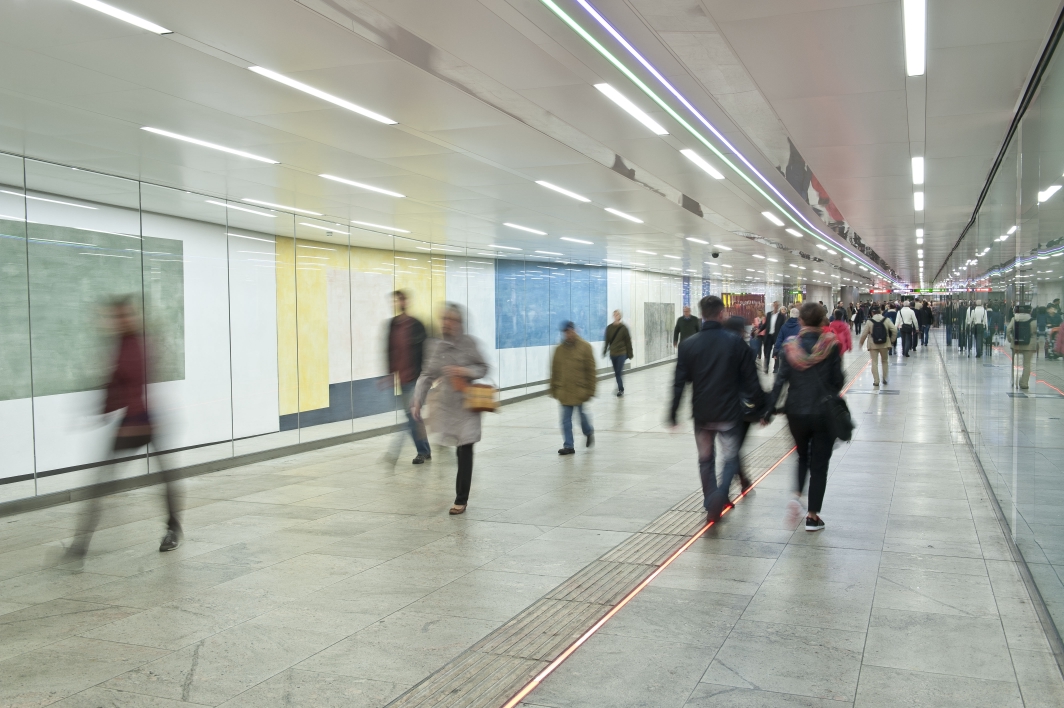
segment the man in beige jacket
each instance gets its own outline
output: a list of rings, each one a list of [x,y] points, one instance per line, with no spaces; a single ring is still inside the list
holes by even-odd
[[[594,445],[594,431],[589,418],[584,409],[584,404],[595,395],[597,384],[594,354],[590,344],[577,334],[574,323],[567,321],[561,325],[563,340],[556,348],[552,360],[549,390],[549,395],[557,400],[562,405],[562,418],[563,446],[558,452],[559,456],[575,454],[572,426],[572,417],[574,408],[579,412],[582,431],[586,438],[586,448]]]
[[[1013,352],[1013,362],[1022,357],[1023,368],[1018,387],[1022,390],[1028,390],[1031,371],[1031,363],[1038,346],[1036,327],[1037,323],[1031,316],[1031,307],[1027,305],[1016,305],[1014,317],[1008,322],[1006,328],[1007,338],[1011,344]]]
[[[897,338],[897,330],[894,323],[882,315],[879,306],[873,306],[871,310],[871,317],[863,324],[859,341],[859,347],[864,346],[867,339],[867,346],[870,356],[874,387],[879,387],[880,383],[879,363],[882,362],[882,380],[884,384],[888,384],[889,364],[888,349],[892,347]]]

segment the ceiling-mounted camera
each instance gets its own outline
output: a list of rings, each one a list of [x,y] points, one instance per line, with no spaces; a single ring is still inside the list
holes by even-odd
[[[720,257],[720,253],[718,252],[712,252],[711,255],[714,258],[718,258]]]

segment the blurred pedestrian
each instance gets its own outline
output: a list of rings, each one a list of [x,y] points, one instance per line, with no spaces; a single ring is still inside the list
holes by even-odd
[[[447,303],[442,318],[442,339],[435,343],[415,387],[411,411],[415,420],[422,421],[421,412],[432,385],[439,379],[429,411],[432,427],[441,444],[456,447],[457,470],[455,503],[448,512],[453,515],[464,513],[468,504],[473,468],[473,445],[481,439],[481,413],[465,407],[464,392],[469,383],[485,376],[488,371],[488,366],[475,340],[464,332],[464,314],[457,304]]]
[[[724,329],[724,303],[718,296],[706,296],[699,303],[703,323],[701,332],[686,340],[679,348],[675,373],[669,422],[674,429],[677,425],[677,411],[686,382],[692,382],[692,411],[705,509],[709,520],[714,521],[719,518],[729,500],[728,494],[731,482],[740,467],[739,457],[743,434],[742,420],[750,408],[761,411],[764,398],[752,352],[740,337]],[[715,442],[719,439],[724,463],[721,482],[717,482]]]
[[[683,315],[677,319],[674,329],[673,338],[675,348],[687,338],[697,333],[700,328],[700,323],[699,319],[691,314],[691,308],[688,306],[684,306],[682,311]]]
[[[751,425],[759,420],[762,411],[755,410],[752,404],[744,401],[744,410],[745,414],[741,422],[742,435],[739,444],[740,451],[739,466],[736,473],[740,484],[740,492],[746,492],[752,485],[752,481],[747,474],[742,462],[741,451]],[[735,315],[727,318],[723,324],[724,329],[732,332],[741,338],[745,336],[745,321],[742,316]]]
[[[623,370],[626,360],[633,359],[633,349],[629,330],[622,320],[622,312],[616,309],[613,313],[613,322],[607,326],[604,337],[604,343],[603,355],[610,357],[614,370],[617,387],[616,397],[624,397]]]
[[[804,303],[800,312],[801,331],[784,346],[781,367],[774,384],[767,409],[772,411],[784,384],[790,384],[784,407],[790,430],[797,446],[797,481],[795,495],[789,505],[790,522],[795,523],[801,513],[800,499],[808,476],[809,480],[808,508],[805,523],[806,531],[823,531],[824,523],[820,516],[826,485],[827,473],[835,437],[824,407],[826,396],[838,396],[844,382],[838,343],[834,334],[825,328],[825,309],[816,303]]]
[[[147,397],[148,358],[139,315],[131,297],[120,297],[110,303],[107,313],[109,326],[117,340],[116,355],[106,387],[103,414],[117,413],[120,420],[111,445],[112,463],[101,468],[99,482],[102,483],[113,475],[116,459],[123,453],[128,456],[152,443],[155,432]],[[163,475],[168,516],[166,532],[160,544],[160,552],[174,550],[179,546],[182,532],[179,517],[180,496],[172,470],[164,469]],[[87,513],[82,515],[72,544],[67,551],[68,556],[79,560],[85,556],[101,515],[101,497],[95,496],[90,499]]]
[[[1036,330],[1037,322],[1031,315],[1031,305],[1016,305],[1014,317],[1007,324],[1007,338],[1012,347],[1014,365],[1017,359],[1022,359],[1022,371],[1019,381],[1019,389],[1028,391],[1032,360],[1038,348],[1037,334]]]
[[[762,324],[760,330],[764,354],[764,371],[768,372],[770,358],[773,360],[773,371],[778,370],[779,362],[775,355],[779,348],[775,346],[787,318],[786,312],[781,310],[779,301],[773,301],[771,311],[767,312],[765,320]]]
[[[797,335],[801,327],[799,320],[799,309],[796,307],[791,307],[789,311],[789,316],[782,326],[779,332],[774,347],[773,354],[778,368],[780,350],[787,340]]]
[[[849,324],[846,320],[846,313],[844,309],[836,309],[828,326],[838,339],[840,344],[840,352],[844,354],[852,349],[852,337]],[[877,312],[879,308],[875,308]]]
[[[559,402],[562,410],[561,419],[563,446],[558,451],[559,456],[575,454],[572,420],[574,409],[579,415],[582,432],[586,437],[586,448],[594,446],[594,430],[584,406],[595,394],[597,383],[594,357],[590,344],[579,336],[573,322],[567,321],[561,325],[562,341],[555,349],[552,361],[548,394]]]
[[[412,464],[421,464],[431,459],[431,449],[422,423],[414,419],[411,408],[413,394],[423,363],[424,346],[427,336],[425,326],[417,319],[407,314],[408,298],[404,291],[396,290],[393,294],[393,302],[395,310],[398,314],[390,320],[387,339],[387,357],[389,375],[381,383],[394,385],[394,380],[399,379],[402,405],[408,421],[408,427],[416,449],[416,456],[412,459]]]
[[[880,361],[882,365],[882,382],[887,385],[889,374],[889,364],[888,351],[897,336],[895,325],[887,318],[880,313],[878,306],[872,306],[870,319],[866,321],[862,329],[858,345],[860,347],[866,344],[870,357],[873,380],[873,387],[880,387]]]

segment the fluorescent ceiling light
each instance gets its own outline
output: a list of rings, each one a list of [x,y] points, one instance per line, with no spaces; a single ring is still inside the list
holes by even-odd
[[[669,270],[682,271],[682,269],[678,267],[669,267]]]
[[[1008,235],[1012,235],[1017,230],[1017,226],[1013,225],[1007,232]]]
[[[837,251],[834,250],[829,248],[828,250],[827,248],[827,252],[832,255],[837,255]]]
[[[321,213],[284,205],[281,205],[264,201],[248,198],[243,198],[242,201],[272,208],[300,213],[312,216],[321,216]]]
[[[922,249],[918,249],[917,255],[918,253],[918,258],[922,259],[924,254]]]
[[[505,246],[497,245],[493,244],[485,247],[488,248],[492,248],[518,251],[522,250],[521,248]]]
[[[687,237],[686,240],[703,245],[708,245],[708,242],[707,242],[703,240],[692,237]]]
[[[62,201],[50,199],[28,195],[18,192],[6,190],[0,190],[0,193],[12,195],[24,199],[52,203],[91,210],[95,210],[98,208],[91,206],[83,205]]]
[[[1048,201],[1057,191],[1061,189],[1061,185],[1051,185],[1042,191],[1038,192],[1038,202],[1040,203]]]
[[[678,260],[681,258],[678,256],[666,254],[664,256],[665,258]]]
[[[607,83],[594,84],[598,90],[623,109],[654,133],[657,135],[667,135],[668,131],[655,121],[647,114],[616,89]]]
[[[914,211],[924,211],[924,192],[919,191],[913,193],[914,203]]]
[[[255,237],[239,234],[228,232],[227,236],[235,237],[252,240],[260,241],[268,243],[275,243],[274,240]]]
[[[637,254],[638,253],[646,255],[657,255],[655,252],[651,252],[643,250],[637,250]]]
[[[270,218],[277,218],[276,215],[223,202],[214,200],[206,200],[206,203],[244,212]]]
[[[752,257],[759,259],[764,259],[766,258],[762,255],[756,254],[752,254]]]
[[[564,255],[561,253],[545,251],[540,251],[538,250],[534,253],[546,255],[559,256]]]
[[[772,262],[778,262],[778,259],[770,258],[766,258],[767,261]]]
[[[156,128],[146,126],[141,128],[142,130],[174,139],[247,158],[270,164],[280,164],[278,161],[239,150],[223,146],[187,136],[182,135]]]
[[[306,93],[381,123],[391,125],[398,124],[396,121],[370,110],[323,91],[273,71],[259,66],[250,66],[249,70],[258,74]]]
[[[172,31],[142,18],[97,0],[72,0],[77,3],[138,27],[160,35],[168,34],[172,33]]]
[[[721,264],[721,267],[730,268],[732,268],[732,266],[727,264]]]
[[[924,236],[924,229],[920,228],[916,229],[916,238],[921,240]]]
[[[924,157],[914,157],[911,159],[912,167],[912,177],[914,185],[920,185],[924,184]]]
[[[792,228],[788,228],[784,230],[790,234],[796,237],[801,238],[803,237],[803,234],[802,234],[795,229]]]
[[[358,182],[335,176],[327,174],[320,174],[319,176],[326,179],[374,192],[379,193],[398,198],[404,198],[405,195],[392,191]]]
[[[906,71],[908,76],[919,76],[925,74],[926,64],[926,0],[904,0],[903,5],[906,64]]]
[[[719,180],[724,179],[724,175],[715,168],[708,162],[693,150],[689,149],[681,149],[681,153],[713,178]]]
[[[382,230],[400,233],[409,234],[410,231],[398,228],[366,222],[352,220],[351,223],[357,225],[373,228],[383,229]]]
[[[341,233],[347,233],[346,227],[338,224],[334,227],[326,227],[305,222],[299,222],[301,225],[333,233],[338,231]]]
[[[777,226],[784,226],[784,222],[777,217],[773,212],[765,211],[761,213],[764,217]]]
[[[620,217],[636,223],[644,223],[643,220],[610,207],[606,207],[605,210],[606,211]]]
[[[827,250],[827,246],[820,244],[816,244],[816,247],[823,250]]]
[[[560,237],[560,240],[586,245],[593,245],[593,242],[588,241],[569,237]]]
[[[714,244],[714,247],[725,251],[729,251],[734,250],[730,247],[718,244]]]
[[[622,261],[617,259],[603,259],[604,262],[619,263],[623,262]]]
[[[536,184],[565,195],[576,200],[583,202],[590,202],[591,200],[583,196],[548,182],[541,180],[536,180]]]
[[[505,222],[503,225],[510,228],[527,232],[543,236],[547,235],[547,233],[542,231],[531,228],[517,224],[508,222]]]

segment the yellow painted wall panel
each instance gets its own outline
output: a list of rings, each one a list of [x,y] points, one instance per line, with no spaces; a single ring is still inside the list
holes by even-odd
[[[278,352],[279,410],[281,415],[296,413],[299,405],[296,325],[296,286],[294,266],[294,240],[290,238],[276,237],[275,242],[276,267],[277,332]]]

